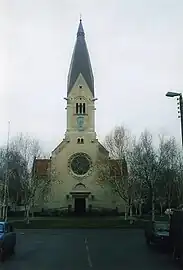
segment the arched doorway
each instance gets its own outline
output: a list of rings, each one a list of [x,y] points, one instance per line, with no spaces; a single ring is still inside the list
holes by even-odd
[[[80,216],[85,214],[86,210],[86,202],[90,193],[87,189],[85,185],[81,183],[78,183],[73,189],[70,193],[72,196],[74,200],[74,211],[76,215]]]
[[[74,210],[75,214],[79,215],[83,215],[86,211],[86,198],[83,198],[75,197],[74,206]]]

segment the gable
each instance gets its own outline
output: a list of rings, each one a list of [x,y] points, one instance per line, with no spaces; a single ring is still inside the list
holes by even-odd
[[[109,151],[98,141],[98,145],[99,153],[100,151],[103,155],[104,154],[108,156],[109,155]]]
[[[62,141],[52,152],[52,156],[54,156],[58,154],[60,151],[61,153],[61,151],[67,143],[67,140],[65,139],[63,140]]]

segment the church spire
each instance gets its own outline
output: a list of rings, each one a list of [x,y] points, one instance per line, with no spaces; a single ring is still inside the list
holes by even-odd
[[[67,95],[69,94],[80,73],[81,73],[85,80],[89,88],[93,95],[94,97],[94,81],[92,69],[89,55],[85,39],[85,35],[81,18],[80,19],[79,25],[77,33],[77,37],[72,57],[68,76],[67,89]]]
[[[84,28],[83,30],[82,20],[80,16],[80,21],[77,34],[77,37],[81,36],[85,37]]]

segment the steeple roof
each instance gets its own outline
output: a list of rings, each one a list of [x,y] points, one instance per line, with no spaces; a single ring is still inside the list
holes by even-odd
[[[77,33],[77,37],[72,57],[68,76],[67,89],[67,94],[69,94],[80,73],[81,73],[85,80],[89,88],[93,95],[94,97],[94,81],[92,69],[89,55],[85,39],[85,35],[82,23],[82,22],[81,18],[80,21]]]

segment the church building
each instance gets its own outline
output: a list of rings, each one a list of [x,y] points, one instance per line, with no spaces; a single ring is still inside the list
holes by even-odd
[[[95,115],[96,109],[95,104],[97,99],[95,93],[94,79],[89,55],[86,43],[82,22],[80,19],[76,41],[70,65],[67,82],[67,90],[65,99],[66,105],[66,113],[67,123],[65,136],[58,146],[52,152],[50,160],[46,160],[36,159],[34,165],[36,168],[43,167],[50,169],[57,180],[52,183],[50,195],[48,200],[42,208],[59,209],[66,208],[73,212],[82,213],[92,209],[117,209],[121,209],[122,205],[118,202],[122,201],[113,197],[110,185],[106,182],[104,186],[99,185],[98,180],[97,171],[95,165],[98,159],[109,157],[109,153],[98,140],[95,128]]]

